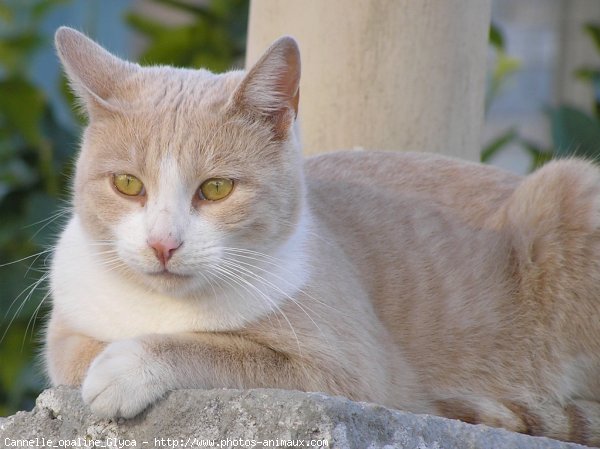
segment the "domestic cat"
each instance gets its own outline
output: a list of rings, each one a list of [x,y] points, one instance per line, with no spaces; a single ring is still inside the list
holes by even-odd
[[[234,71],[219,75],[201,70],[138,66],[115,57],[74,29],[60,28],[55,43],[66,72],[90,119],[83,136],[73,187],[73,214],[56,247],[51,266],[52,313],[47,330],[45,361],[52,384],[81,385],[84,401],[101,417],[134,417],[174,388],[269,387],[324,392],[420,413],[430,413],[527,433],[592,444],[600,443],[600,171],[592,163],[576,160],[554,161],[525,179],[492,167],[426,154],[372,152],[337,152],[303,160],[296,121],[299,98],[300,57],[297,45],[289,36],[277,40],[248,72]]]

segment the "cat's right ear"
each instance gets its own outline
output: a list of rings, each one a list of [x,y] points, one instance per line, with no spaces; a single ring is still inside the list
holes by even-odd
[[[284,36],[275,41],[254,66],[250,69],[233,94],[233,103],[244,110],[251,111],[271,123],[274,134],[279,138],[285,138],[298,112],[300,72],[300,54],[298,45],[292,37]]]
[[[60,27],[55,34],[55,43],[56,49],[72,88],[76,95],[82,100],[88,115],[93,116],[99,114],[118,110],[118,100],[115,96],[121,80],[139,70],[139,66],[122,60],[110,53],[83,34],[69,27]]]

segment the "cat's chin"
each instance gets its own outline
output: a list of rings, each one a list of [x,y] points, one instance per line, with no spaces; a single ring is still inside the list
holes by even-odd
[[[156,272],[149,272],[143,273],[143,277],[142,282],[156,291],[175,296],[184,296],[188,294],[192,291],[198,289],[197,280],[193,275],[181,274],[166,270]]]

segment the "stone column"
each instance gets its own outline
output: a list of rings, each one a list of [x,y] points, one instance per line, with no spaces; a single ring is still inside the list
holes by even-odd
[[[333,150],[354,148],[435,152],[472,160],[479,160],[483,113],[488,31],[490,15],[490,0],[251,0],[247,65],[251,65],[274,39],[285,34],[294,36],[299,42],[302,54],[302,74],[300,102],[300,121],[307,155]]]

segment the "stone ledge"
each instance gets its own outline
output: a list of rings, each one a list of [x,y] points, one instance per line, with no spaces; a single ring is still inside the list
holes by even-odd
[[[282,441],[302,440],[306,441],[327,440],[330,448],[383,449],[401,448],[414,449],[498,449],[506,448],[549,449],[575,449],[583,446],[543,438],[531,437],[485,426],[476,426],[434,416],[412,414],[316,393],[276,390],[188,390],[174,391],[158,404],[133,420],[100,420],[94,417],[82,403],[78,389],[59,387],[42,392],[37,400],[35,409],[30,412],[21,412],[0,421],[0,448],[9,447],[16,442],[38,438],[36,448],[49,439],[58,446],[58,440],[79,443],[79,447],[92,447],[91,441],[125,444],[135,442],[137,447],[155,448],[167,447],[169,437],[173,448],[178,441],[179,447],[201,447],[200,439],[217,443],[228,438],[231,444],[219,447],[252,447],[249,440],[258,441],[257,448],[265,447],[260,442],[268,439]],[[192,446],[188,438],[197,438],[197,446]]]

